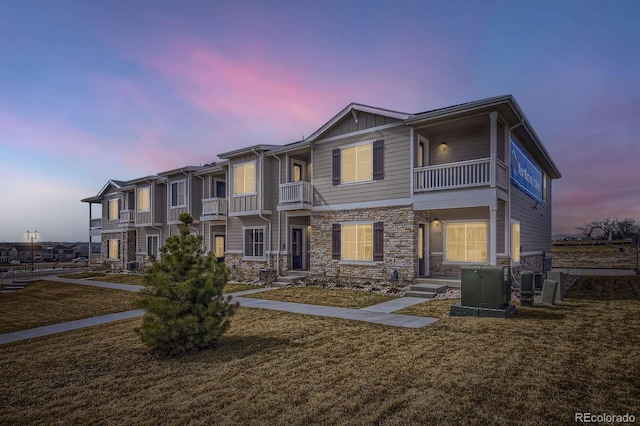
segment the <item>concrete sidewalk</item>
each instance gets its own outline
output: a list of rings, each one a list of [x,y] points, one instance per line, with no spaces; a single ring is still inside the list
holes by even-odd
[[[438,318],[432,318],[398,314],[394,314],[393,312],[415,304],[424,302],[428,299],[408,297],[398,299],[361,309],[354,309],[258,299],[242,297],[248,295],[278,289],[271,287],[242,291],[230,294],[233,302],[239,302],[240,306],[244,307],[273,310],[308,315],[354,320],[399,327],[412,328],[420,328],[436,322]],[[144,310],[131,310],[128,311],[66,322],[3,334],[0,334],[0,345],[13,342],[107,323],[120,320],[144,316]],[[137,292],[145,287],[133,285],[104,282],[82,279],[73,279],[54,277],[48,277],[47,280]]]

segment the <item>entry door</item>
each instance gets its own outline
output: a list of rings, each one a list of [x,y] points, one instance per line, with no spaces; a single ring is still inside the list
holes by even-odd
[[[303,257],[302,242],[303,230],[299,228],[293,228],[291,235],[291,241],[292,263],[292,270],[301,270],[303,267]]]
[[[418,231],[418,265],[419,267],[418,274],[420,277],[429,276],[428,251],[428,239],[429,231],[428,224],[424,223],[420,223]]]

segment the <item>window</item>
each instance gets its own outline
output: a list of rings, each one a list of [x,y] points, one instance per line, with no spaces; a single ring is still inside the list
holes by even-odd
[[[113,199],[108,201],[108,220],[115,220],[119,219],[119,199]]]
[[[264,257],[264,228],[246,228],[244,238],[244,257]]]
[[[444,225],[445,251],[445,260],[451,262],[487,262],[487,222],[451,222]]]
[[[152,256],[156,258],[158,257],[158,236],[156,235],[150,235],[148,236],[147,237],[147,254],[150,258]]]
[[[213,197],[222,198],[226,198],[226,184],[224,180],[216,179],[214,179],[214,185],[213,183],[212,188],[215,192],[214,192],[210,195]]]
[[[225,237],[221,235],[216,235],[215,238],[215,257],[219,259],[224,257],[225,247]]]
[[[150,189],[151,188],[147,187],[137,189],[137,212],[143,212],[150,211]]]
[[[514,221],[511,225],[511,257],[513,262],[520,262],[521,241],[520,234],[520,223]]]
[[[383,238],[384,230],[383,222],[378,222],[374,223],[359,223],[333,224],[332,245],[332,258],[338,260],[375,261],[382,261],[384,244]]]
[[[256,163],[254,161],[241,164],[234,165],[234,175],[235,179],[234,184],[234,195],[241,195],[252,194],[256,192],[255,171]]]
[[[119,259],[119,252],[120,240],[116,239],[112,239],[108,240],[108,258],[111,259]]]
[[[183,180],[172,182],[170,187],[171,191],[171,207],[182,207],[186,206],[186,182],[187,181]]]
[[[332,180],[334,185],[338,185],[346,183],[361,182],[384,179],[384,140],[358,144],[333,150],[332,170],[333,172]]]

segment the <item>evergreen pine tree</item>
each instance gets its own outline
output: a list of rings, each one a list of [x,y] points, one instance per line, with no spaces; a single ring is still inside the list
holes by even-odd
[[[228,278],[226,266],[222,263],[217,263],[214,253],[210,252],[204,257],[202,246],[202,236],[190,235],[189,224],[194,221],[189,214],[181,214],[180,234],[168,238],[165,245],[160,249],[161,259],[150,267],[145,276],[146,285],[137,304],[146,310],[142,326],[136,329],[143,342],[155,352],[166,355],[175,355],[189,351],[211,347],[230,325],[230,318],[235,312],[237,304],[230,304],[231,296],[223,297],[223,290]]]

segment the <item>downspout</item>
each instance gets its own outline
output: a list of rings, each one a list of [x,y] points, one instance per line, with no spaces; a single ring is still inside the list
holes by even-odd
[[[277,229],[278,235],[277,240],[278,240],[277,244],[276,261],[276,273],[279,277],[279,256],[281,248],[281,215],[282,211],[278,210],[278,231]],[[280,194],[279,191],[279,186],[282,182],[281,175],[282,168],[281,167],[281,159],[274,153],[271,154],[278,160],[278,198]]]
[[[204,196],[204,179],[202,176],[196,175],[196,177],[200,178],[202,181],[202,198],[206,198]],[[201,236],[202,234],[204,239],[205,231],[205,225],[204,221],[201,221]],[[209,248],[210,251],[211,246],[211,242],[209,239],[209,245],[204,244]],[[210,238],[210,233],[211,235],[210,231],[208,235]],[[202,205],[202,201],[201,199],[201,203]],[[202,215],[202,210],[201,213]]]
[[[518,282],[515,277],[513,273],[513,260],[512,255],[513,249],[512,245],[513,241],[512,236],[512,220],[511,187],[511,177],[510,179],[511,172],[509,168],[508,189],[508,198],[509,210],[508,215],[509,243],[510,253],[509,251],[510,262],[510,266],[512,277],[513,282]],[[524,125],[525,121],[523,117],[520,122],[509,128],[508,127],[507,136],[509,140],[505,141],[505,146],[510,146],[511,134],[512,130],[520,126]],[[511,166],[510,157],[507,164],[510,169]],[[509,158],[511,154],[511,150],[509,148]],[[518,285],[519,288],[519,282]]]
[[[154,226],[155,220],[154,222],[155,216],[155,204],[154,200],[155,194],[155,190],[154,183],[145,178],[145,180],[150,186],[150,201],[151,219],[151,223],[150,228],[158,230],[159,232],[158,250],[159,250],[163,241],[163,235],[162,228],[157,228],[159,227]],[[158,259],[160,256],[160,251],[158,254]],[[148,246],[147,249],[148,252]]]
[[[271,230],[271,221],[266,218],[262,215],[262,209],[263,205],[262,201],[264,196],[264,176],[261,176],[260,181],[260,192],[258,198],[258,216],[262,219],[268,223],[269,233],[269,254],[267,257],[268,267],[272,267],[271,256],[271,243],[272,239]],[[264,151],[259,154],[255,151],[255,148],[252,148],[252,152],[258,157],[260,158],[260,175],[264,175]]]

